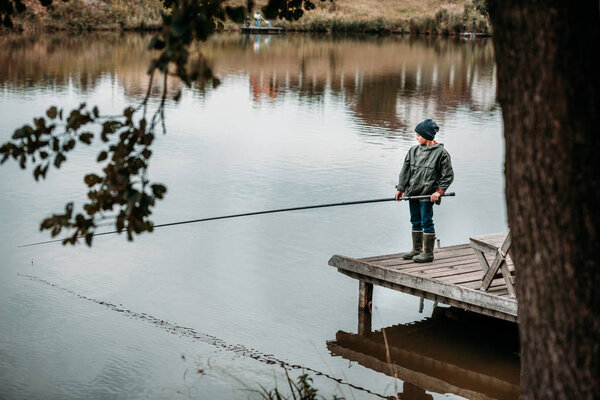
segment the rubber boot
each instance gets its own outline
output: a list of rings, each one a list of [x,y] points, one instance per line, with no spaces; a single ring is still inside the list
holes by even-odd
[[[435,233],[425,233],[423,236],[423,245],[424,249],[421,253],[413,257],[413,261],[420,263],[432,262],[434,259],[434,253]]]
[[[413,258],[415,256],[421,253],[423,244],[423,232],[421,231],[412,231],[412,240],[413,244],[412,251],[408,252],[409,253],[404,253],[401,255],[403,259],[409,260]]]

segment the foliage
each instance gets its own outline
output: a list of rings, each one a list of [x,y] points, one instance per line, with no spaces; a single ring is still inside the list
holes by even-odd
[[[22,0],[0,0],[0,26],[3,26],[7,28],[13,28],[12,16],[16,13],[22,12],[26,10],[26,6]],[[47,0],[42,1],[47,3]]]
[[[160,28],[162,20],[161,15],[163,9],[162,0],[83,0],[53,1],[52,6],[44,7],[39,4],[39,0],[22,0],[27,8],[24,12],[16,14],[13,20],[14,29],[20,31],[60,30],[79,31],[104,30],[156,30]]]
[[[129,240],[135,232],[152,231],[152,223],[147,219],[157,199],[162,199],[166,191],[166,186],[157,183],[151,184],[147,177],[148,162],[152,153],[150,147],[154,139],[154,132],[157,119],[153,119],[149,125],[144,116],[138,122],[133,118],[136,111],[128,106],[120,117],[101,117],[97,107],[90,110],[84,102],[78,107],[67,114],[53,106],[48,109],[45,116],[35,119],[33,124],[25,125],[14,132],[11,140],[0,147],[1,160],[2,164],[10,158],[18,161],[21,168],[26,168],[28,161],[34,164],[33,174],[36,181],[45,178],[51,165],[58,169],[67,159],[66,154],[74,149],[79,142],[89,146],[97,135],[107,147],[97,155],[97,162],[107,161],[100,175],[92,173],[85,175],[84,180],[89,189],[88,194],[88,201],[83,207],[87,215],[73,212],[73,203],[67,203],[64,214],[55,214],[41,223],[41,230],[50,230],[53,237],[59,234],[63,228],[71,228],[75,231],[63,243],[75,243],[79,236],[84,236],[87,244],[91,244],[93,231],[96,226],[96,219],[104,217],[106,212],[117,212],[115,219],[116,227],[119,232],[126,230]],[[92,132],[95,126],[101,127],[98,135]]]
[[[487,16],[488,12],[487,9],[486,0],[473,0],[473,4],[479,13],[484,16]]]
[[[275,25],[283,27],[288,31],[351,32],[386,34],[392,33],[431,34],[453,35],[471,31],[473,18],[477,19],[477,31],[483,33],[490,33],[489,23],[484,12],[479,12],[477,5],[469,0],[438,1],[432,0],[398,0],[385,2],[383,6],[381,0],[337,0],[328,4],[318,3],[316,9],[295,22],[283,21],[277,21]],[[478,0],[483,5],[483,0]]]
[[[42,221],[40,230],[49,230],[53,238],[64,229],[70,230],[70,236],[62,241],[73,245],[82,236],[90,247],[99,220],[113,219],[116,230],[120,233],[126,230],[128,240],[133,240],[134,234],[153,231],[153,223],[149,218],[157,200],[163,198],[167,189],[163,184],[150,183],[147,172],[152,153],[151,147],[159,127],[166,133],[164,108],[167,98],[167,82],[169,78],[179,79],[188,87],[195,81],[203,84],[208,81],[217,86],[220,82],[213,74],[208,62],[202,57],[193,64],[189,62],[189,48],[193,41],[204,41],[212,34],[223,29],[223,22],[227,19],[240,23],[254,4],[249,0],[246,6],[229,7],[224,0],[163,0],[162,28],[151,40],[149,50],[158,51],[149,68],[150,81],[146,97],[138,107],[128,107],[119,116],[102,116],[97,107],[89,108],[85,103],[69,112],[52,105],[44,116],[34,119],[33,124],[25,125],[15,131],[11,140],[0,146],[1,164],[12,158],[25,170],[29,161],[34,165],[33,174],[36,181],[45,178],[51,165],[58,169],[67,160],[66,153],[74,149],[78,142],[90,145],[98,136],[107,147],[96,157],[99,163],[107,161],[101,173],[85,174],[84,181],[88,187],[88,202],[83,205],[84,212],[74,213],[74,203],[66,204],[64,213],[58,213]],[[271,0],[261,9],[268,18],[281,17],[291,21],[300,18],[304,12],[315,8],[311,0]],[[27,9],[22,0],[0,0],[0,18],[6,27],[12,26],[11,16]],[[151,118],[147,119],[147,107],[155,74],[162,75],[163,89],[161,101]],[[39,0],[44,7],[52,6],[53,0]],[[181,94],[180,90],[172,99],[177,102]]]
[[[269,390],[261,386],[261,391],[258,392],[263,400],[288,400],[292,399],[297,400],[309,400],[324,399],[324,397],[318,395],[318,390],[313,385],[313,381],[306,372],[298,377],[296,383],[289,375],[287,369],[284,368],[287,382],[290,391],[288,395],[285,394],[286,391],[281,392],[277,386],[273,389]],[[344,400],[344,398],[333,395],[332,400]]]

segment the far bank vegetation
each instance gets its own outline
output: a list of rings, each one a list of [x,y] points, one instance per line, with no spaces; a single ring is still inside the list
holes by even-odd
[[[484,0],[329,0],[325,1],[315,0],[316,9],[307,12],[299,21],[291,22],[283,20],[272,21],[273,25],[292,31],[347,33],[371,33],[384,34],[393,33],[447,35],[456,35],[473,31],[473,20],[478,34],[490,34],[490,27],[487,17]],[[21,31],[45,31],[66,30],[85,31],[108,30],[112,31],[127,30],[149,30],[159,28],[161,23],[162,2],[158,0],[79,0],[55,1],[47,8],[40,5],[39,0],[23,0],[29,9],[14,19],[15,29]],[[253,9],[260,10],[268,0],[256,0]],[[247,0],[231,0],[226,3],[233,5],[247,5]],[[235,23],[227,23],[224,29],[235,30],[239,28]]]
[[[391,33],[430,34],[453,35],[472,31],[474,19],[476,26],[476,32],[482,34],[490,34],[491,31],[484,0],[448,0],[444,1],[426,0],[335,0],[322,2],[317,0],[315,9],[308,12],[297,22],[279,21],[274,21],[273,25],[283,27],[289,30],[320,32],[359,32],[384,34]],[[263,2],[257,1],[258,6]]]
[[[42,6],[39,0],[23,0],[27,7],[26,11],[14,18],[15,29],[19,31],[58,31],[62,30],[77,31],[98,31],[143,30],[158,29],[162,23],[161,12],[163,10],[162,1],[158,0],[70,0],[66,1],[56,0],[48,7]]]

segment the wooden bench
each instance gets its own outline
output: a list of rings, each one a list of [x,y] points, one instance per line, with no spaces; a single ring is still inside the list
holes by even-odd
[[[511,232],[505,234],[499,234],[480,236],[470,238],[470,244],[474,251],[484,273],[481,284],[480,290],[487,291],[489,290],[492,280],[501,276],[504,279],[508,292],[513,297],[517,296],[514,288],[515,282],[514,267],[509,254],[511,243]],[[490,266],[486,254],[494,258]]]

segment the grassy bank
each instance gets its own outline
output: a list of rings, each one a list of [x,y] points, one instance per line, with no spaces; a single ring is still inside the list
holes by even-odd
[[[45,7],[41,6],[39,0],[24,0],[27,10],[14,18],[15,29],[21,31],[92,30],[147,30],[159,28],[162,21],[160,13],[162,9],[162,2],[158,0],[82,0],[54,1],[51,6]]]
[[[315,0],[316,9],[308,12],[298,21],[274,20],[273,24],[291,31],[358,33],[396,33],[452,35],[471,31],[475,19],[477,33],[490,34],[489,22],[485,16],[484,0],[341,0],[325,1]],[[160,27],[162,4],[161,0],[82,0],[54,1],[52,5],[46,8],[41,6],[38,0],[24,0],[29,8],[14,19],[16,29],[24,31],[55,30],[145,30]],[[268,0],[256,0],[254,9],[259,9],[266,4]],[[228,30],[238,30],[238,25],[229,21],[225,26]],[[232,0],[227,3],[234,5],[246,5],[246,0]]]
[[[318,2],[316,9],[307,13],[299,21],[291,23],[286,21],[274,23],[290,30],[311,31],[346,32],[389,33],[434,34],[458,34],[472,31],[473,19],[475,19],[477,32],[489,34],[490,29],[483,5],[483,1],[449,0],[444,1],[428,0],[335,0],[324,2]]]

